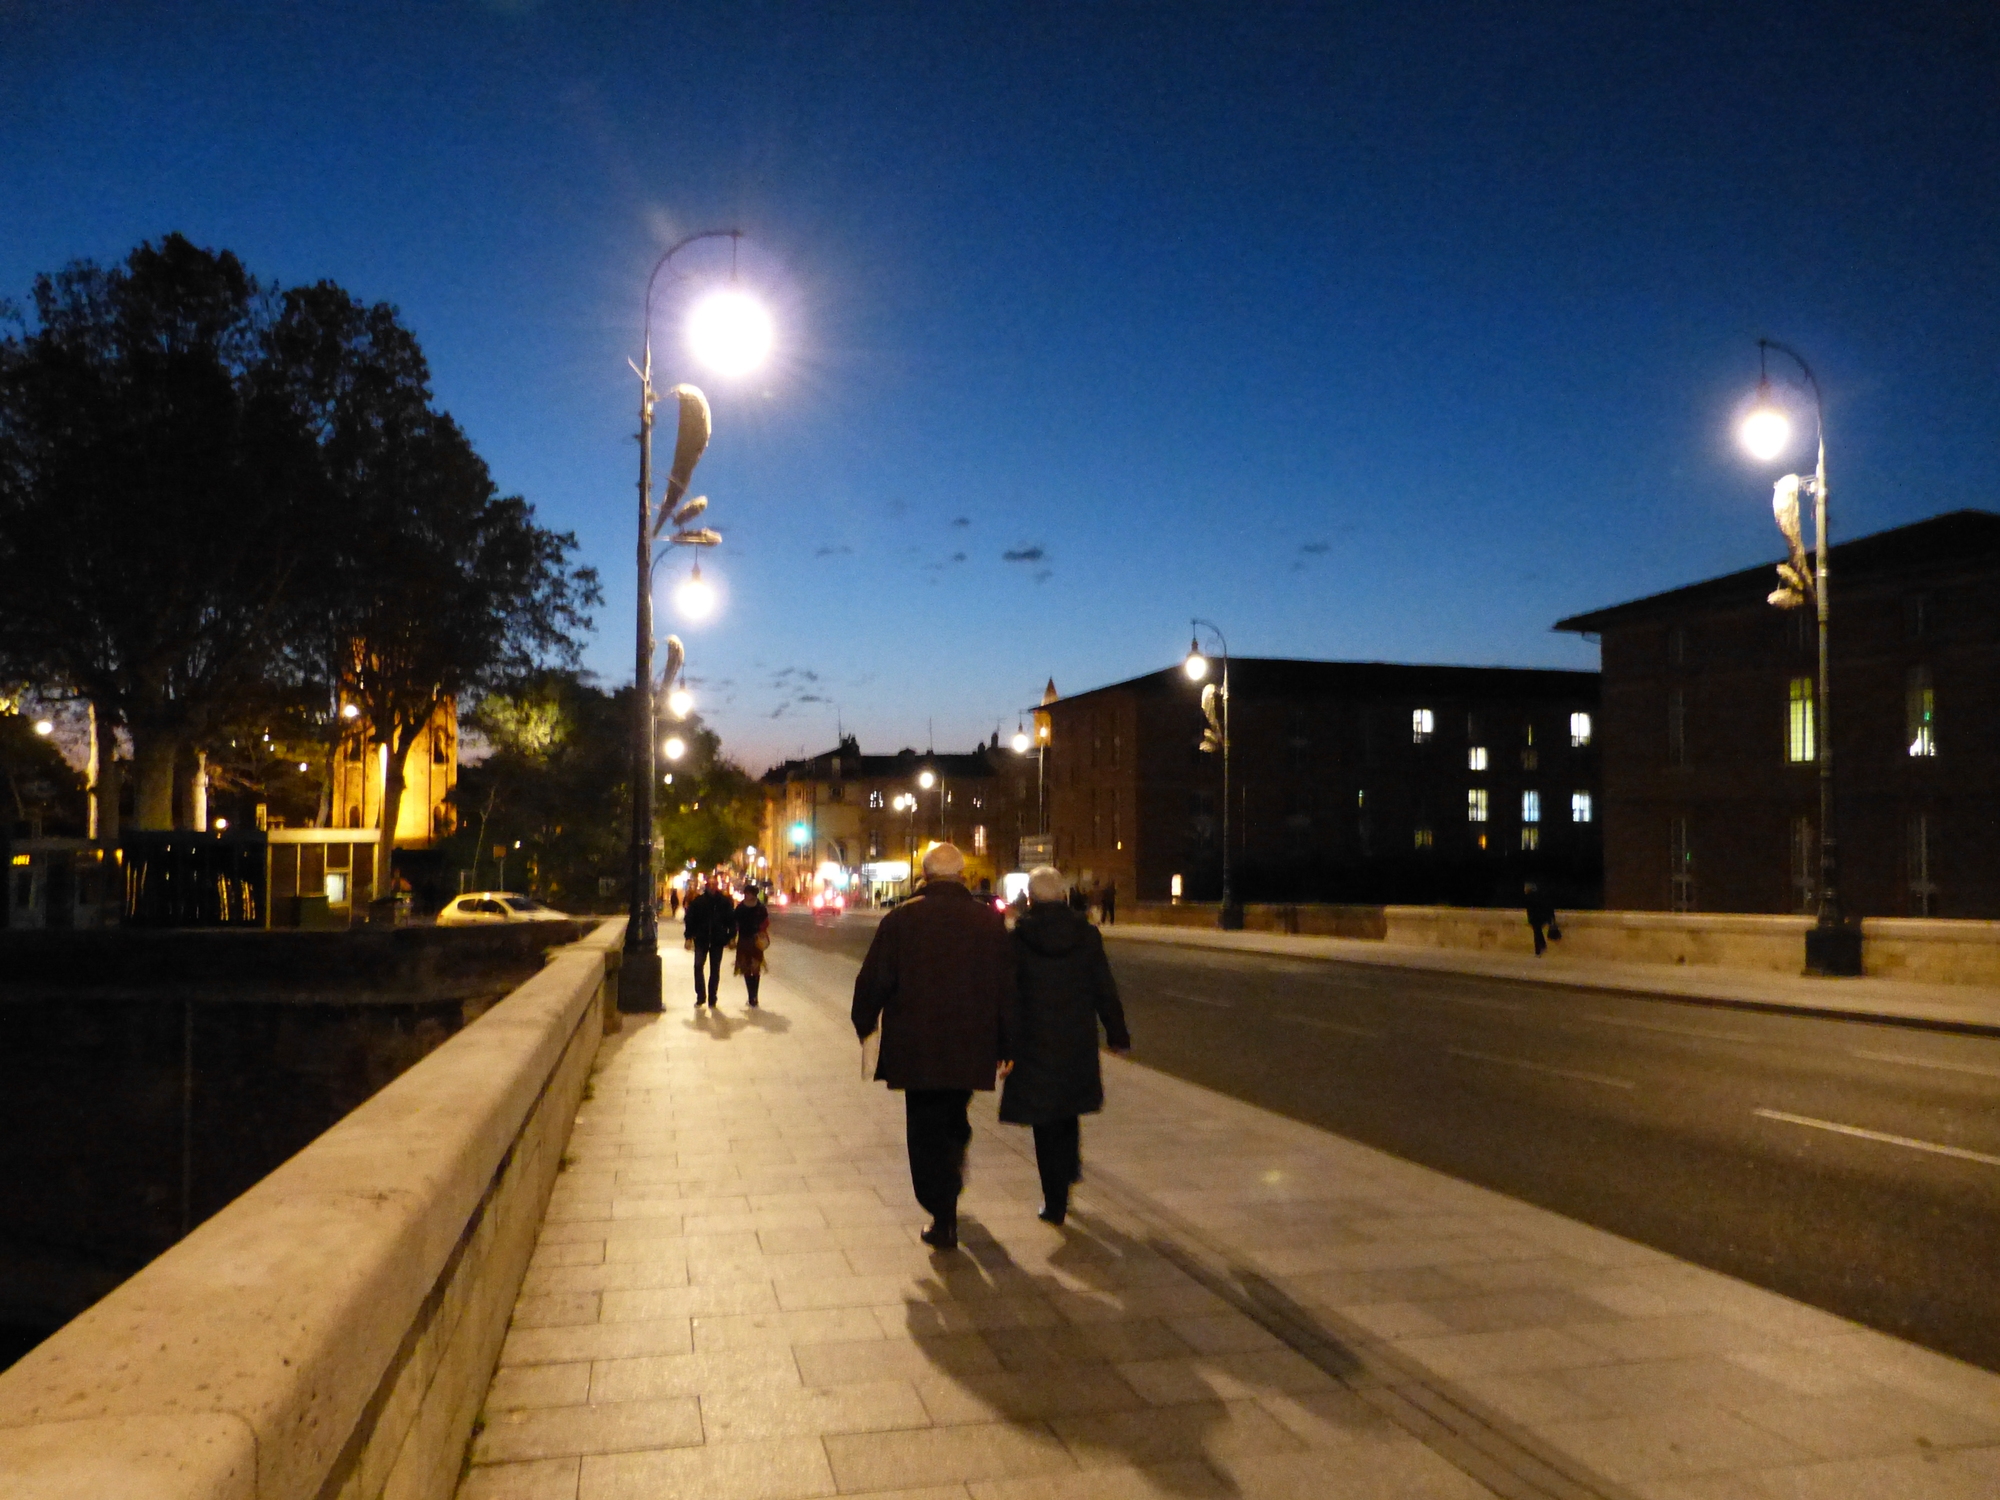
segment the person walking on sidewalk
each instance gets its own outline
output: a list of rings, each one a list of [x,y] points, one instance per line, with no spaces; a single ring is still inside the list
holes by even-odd
[[[1532,929],[1535,955],[1541,956],[1545,953],[1548,940],[1561,940],[1561,934],[1553,901],[1535,882],[1527,882],[1524,888],[1526,918]]]
[[[685,943],[694,953],[695,1007],[698,1013],[705,1003],[712,1011],[718,998],[722,954],[734,930],[735,913],[733,904],[711,875],[703,880],[700,892],[686,902],[683,917]]]
[[[769,943],[769,913],[757,884],[746,885],[743,899],[734,912],[735,950],[734,971],[745,979],[748,1007],[757,1009],[760,980],[765,966],[765,952]]]
[[[1120,1055],[1130,1050],[1130,1037],[1100,932],[1067,905],[1062,875],[1046,865],[1030,872],[1028,909],[1013,930],[1017,991],[1014,1066],[1006,1078],[998,1112],[1001,1121],[1032,1126],[1043,1196],[1040,1218],[1058,1227],[1064,1222],[1071,1185],[1080,1178],[1080,1115],[1102,1109],[1103,1091],[1098,1055],[1100,1022],[1109,1048]]]
[[[972,1092],[991,1090],[1007,1072],[1015,1001],[1015,961],[1002,915],[965,887],[963,852],[944,842],[923,856],[923,887],[881,920],[855,983],[851,1020],[864,1044],[880,1029],[879,1054],[873,1077],[905,1093],[907,1147],[914,1195],[933,1220],[920,1237],[936,1251],[957,1246],[957,1204],[962,1187],[964,1154],[972,1133],[966,1114]]]

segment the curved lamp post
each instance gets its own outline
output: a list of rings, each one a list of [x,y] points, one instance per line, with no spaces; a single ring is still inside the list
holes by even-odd
[[[701,241],[727,237],[732,245],[732,285],[707,297],[689,316],[689,344],[696,358],[725,375],[746,373],[760,362],[772,341],[768,315],[733,284],[735,248],[741,231],[704,231],[681,239],[659,257],[647,281],[642,323],[643,362],[631,364],[641,383],[638,506],[632,826],[628,865],[629,901],[620,980],[620,1008],[630,1011],[661,1010],[661,974],[653,877],[655,752],[658,741],[652,675],[654,636],[652,601],[655,549],[667,523],[675,529],[663,539],[670,546],[708,547],[720,543],[719,533],[690,525],[707,507],[706,497],[685,498],[690,478],[707,445],[713,424],[707,400],[698,388],[682,383],[668,392],[679,407],[674,455],[657,516],[652,502],[652,436],[656,395],[652,379],[651,323],[655,290],[660,274],[684,248]],[[685,611],[698,618],[712,607],[712,590],[700,579],[698,564],[680,592]],[[671,693],[680,663],[670,648],[670,671],[662,688]]]
[[[1791,421],[1773,399],[1765,361],[1773,349],[1795,361],[1813,397],[1817,446],[1816,468],[1811,477],[1787,473],[1774,485],[1773,514],[1790,547],[1788,562],[1779,565],[1780,587],[1770,594],[1769,603],[1784,610],[1812,604],[1817,622],[1817,702],[1815,727],[1819,790],[1819,884],[1816,923],[1806,936],[1805,967],[1809,973],[1850,977],[1862,973],[1860,931],[1847,923],[1838,892],[1830,694],[1828,489],[1822,394],[1814,373],[1799,352],[1775,340],[1759,339],[1760,375],[1756,404],[1743,421],[1738,433],[1746,450],[1759,461],[1772,462],[1784,452],[1791,440]],[[1814,496],[1814,557],[1808,560],[1801,530],[1798,498],[1802,489]]]
[[[1190,680],[1204,683],[1201,700],[1205,723],[1200,749],[1207,753],[1220,753],[1222,764],[1222,886],[1219,926],[1233,931],[1243,926],[1243,912],[1234,895],[1230,839],[1231,747],[1229,713],[1229,652],[1225,635],[1212,621],[1196,618],[1191,623],[1193,635],[1183,669]],[[1199,631],[1205,627],[1213,633],[1221,647],[1221,675],[1219,684],[1205,682],[1212,668],[1208,657],[1200,650]]]

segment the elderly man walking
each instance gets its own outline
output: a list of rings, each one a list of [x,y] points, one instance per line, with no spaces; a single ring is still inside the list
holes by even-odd
[[[1015,961],[1002,916],[965,887],[963,852],[947,842],[930,849],[923,861],[924,883],[919,893],[882,919],[856,981],[851,1018],[863,1043],[880,1028],[881,1038],[875,1078],[905,1093],[907,1146],[914,1194],[933,1221],[920,1237],[935,1250],[955,1249],[964,1155],[971,1133],[966,1111],[972,1092],[991,1090],[1007,1070],[1014,1003]]]
[[[1104,1096],[1098,1056],[1100,1023],[1108,1046],[1122,1055],[1132,1045],[1100,932],[1067,904],[1064,877],[1047,865],[1030,873],[1028,911],[1018,920],[1011,939],[1018,962],[1014,1064],[1002,1093],[999,1114],[1003,1121],[1032,1126],[1044,1201],[1039,1217],[1055,1226],[1064,1224],[1071,1186],[1080,1176],[1080,1115],[1101,1110]]]

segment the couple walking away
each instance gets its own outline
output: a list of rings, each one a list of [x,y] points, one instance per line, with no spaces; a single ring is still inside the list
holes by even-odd
[[[720,965],[723,951],[733,945],[735,951],[734,971],[745,979],[749,1007],[756,1008],[769,938],[769,913],[755,884],[747,887],[741,904],[733,904],[719,880],[709,876],[698,894],[691,896],[683,910],[684,945],[694,953],[695,1008],[698,1013],[705,1005],[713,1011],[719,998]]]
[[[918,895],[883,917],[857,979],[851,1017],[861,1040],[881,1031],[876,1078],[905,1093],[908,1156],[915,1195],[933,1221],[920,1237],[935,1250],[955,1249],[970,1096],[1005,1079],[999,1118],[1033,1127],[1045,1222],[1063,1224],[1071,1185],[1080,1177],[1080,1115],[1101,1109],[1103,1096],[1097,1044],[1100,1021],[1111,1049],[1123,1054],[1131,1044],[1099,932],[1067,906],[1064,877],[1048,866],[1031,872],[1028,907],[1010,937],[1003,917],[964,885],[964,856],[954,845],[940,844],[923,858],[924,883]]]

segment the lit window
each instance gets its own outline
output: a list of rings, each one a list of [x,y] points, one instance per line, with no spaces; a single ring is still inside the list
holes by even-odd
[[[1523,824],[1538,824],[1540,820],[1540,809],[1539,792],[1535,790],[1524,790],[1521,799],[1521,820]]]
[[[872,808],[881,808],[884,804],[883,793],[879,790],[871,790],[868,796],[868,806]]]
[[[1432,737],[1434,730],[1434,712],[1427,708],[1419,708],[1412,712],[1412,743],[1427,743]]]
[[[973,853],[984,855],[987,851],[987,830],[985,825],[975,825],[973,832]]]
[[[1474,823],[1484,823],[1488,821],[1489,813],[1489,794],[1486,788],[1468,788],[1468,821]]]
[[[1570,715],[1570,727],[1571,743],[1574,748],[1581,748],[1590,744],[1593,730],[1592,717],[1588,712],[1575,712]]]
[[[1488,769],[1488,752],[1486,747],[1476,745],[1470,747],[1468,751],[1468,766],[1471,771],[1482,772]]]
[[[1590,823],[1593,819],[1593,795],[1587,791],[1574,791],[1571,797],[1571,818],[1573,823]]]
[[[1539,848],[1539,827],[1525,826],[1521,829],[1520,837],[1521,849],[1525,851],[1533,851]]]
[[[1788,763],[1804,763],[1813,761],[1816,755],[1813,683],[1811,677],[1790,678],[1789,689],[1786,752]]]
[[[1913,757],[1934,757],[1937,753],[1934,728],[1935,696],[1929,668],[1920,666],[1909,669],[1906,690],[1906,738],[1909,755]]]
[[[1433,847],[1434,840],[1432,828],[1424,827],[1417,827],[1414,834],[1414,842],[1417,849],[1429,849]]]

